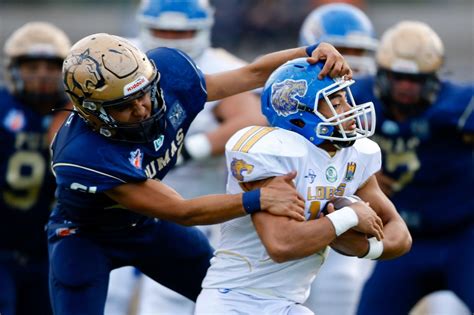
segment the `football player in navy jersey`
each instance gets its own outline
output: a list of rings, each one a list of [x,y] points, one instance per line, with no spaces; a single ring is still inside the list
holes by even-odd
[[[66,90],[74,104],[76,112],[70,115],[59,131],[52,146],[52,165],[58,187],[56,192],[58,200],[48,223],[48,234],[50,261],[50,290],[54,313],[59,314],[103,314],[109,274],[112,269],[127,265],[134,265],[151,278],[194,301],[201,290],[201,282],[209,265],[212,250],[205,236],[199,230],[182,225],[213,224],[261,210],[302,220],[304,201],[294,188],[292,181],[296,174],[292,173],[274,178],[266,187],[241,194],[207,196],[186,200],[160,181],[175,163],[189,125],[207,101],[215,100],[261,86],[273,70],[287,60],[306,56],[311,63],[323,58],[327,61],[319,76],[351,75],[350,68],[334,47],[326,43],[287,50],[263,56],[253,63],[235,70],[205,76],[183,52],[168,48],[157,48],[144,54],[124,38],[102,33],[85,37],[73,46],[63,65],[63,77]]]
[[[474,311],[474,253],[471,249],[474,242],[474,196],[471,191],[474,184],[474,165],[472,136],[474,132],[473,83],[462,84],[441,80],[438,73],[444,59],[444,50],[441,38],[425,23],[414,21],[403,21],[388,29],[383,35],[376,56],[378,70],[376,76],[358,80],[358,86],[353,89],[355,99],[359,101],[373,100],[376,107],[377,125],[374,140],[379,143],[383,154],[382,172],[378,176],[378,180],[385,193],[389,195],[409,227],[414,240],[410,253],[396,260],[378,262],[373,274],[366,284],[361,297],[358,313],[362,315],[373,314],[407,314],[417,301],[425,295],[438,290],[451,290],[469,307],[470,312]],[[396,301],[387,308],[386,301]]]
[[[51,109],[66,106],[68,100],[62,88],[61,71],[62,61],[69,51],[70,43],[66,34],[55,26],[45,22],[30,22],[17,29],[7,40],[4,45],[5,65],[5,85],[0,87],[0,192],[0,315],[51,314],[48,292],[48,261],[46,237],[44,230],[54,199],[54,178],[50,168],[49,148],[52,120]]]

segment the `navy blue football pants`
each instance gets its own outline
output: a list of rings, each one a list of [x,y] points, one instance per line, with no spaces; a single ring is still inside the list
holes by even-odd
[[[51,303],[55,315],[72,315],[77,314],[86,315],[103,315],[109,279],[110,270],[127,265],[135,266],[143,273],[165,286],[195,301],[201,290],[201,283],[208,269],[213,250],[204,234],[196,228],[183,226],[165,221],[158,220],[143,226],[127,229],[126,231],[104,232],[89,232],[79,231],[75,234],[59,238],[51,226],[48,231],[50,264],[50,273],[49,280]]]
[[[46,255],[43,259],[31,260],[32,259],[25,260],[19,259],[12,254],[7,257],[6,253],[0,253],[0,315],[28,315],[32,314],[45,315],[52,314],[48,294],[48,261]]]
[[[362,293],[358,311],[358,315],[392,315],[408,314],[412,307],[424,296],[437,290],[452,290],[469,308],[474,313],[474,226],[452,236],[440,235],[436,238],[427,239],[414,237],[412,249],[408,254],[393,260],[383,261],[378,261],[372,275],[366,283]]]

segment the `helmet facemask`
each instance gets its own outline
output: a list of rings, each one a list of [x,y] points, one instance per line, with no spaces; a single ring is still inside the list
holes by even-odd
[[[315,99],[314,112],[321,120],[316,129],[316,134],[318,138],[327,140],[339,148],[351,146],[356,140],[372,136],[375,130],[375,111],[373,103],[369,102],[362,104],[356,104],[349,86],[353,84],[353,80],[344,81],[340,80],[336,80],[333,84],[319,91]],[[350,109],[339,114],[331,102],[331,98],[340,91],[344,91],[347,104]],[[319,103],[319,99],[326,103],[332,114],[330,117],[327,117],[320,112]],[[344,125],[348,122],[354,120],[356,125],[355,130],[345,130]]]
[[[159,83],[160,76],[159,72],[156,72],[155,78],[140,90],[119,100],[103,102],[85,98],[82,102],[83,111],[88,114],[93,114],[100,123],[100,127],[96,130],[104,136],[116,140],[137,143],[147,143],[153,141],[163,132],[166,127],[166,121],[165,117],[166,109],[166,105],[164,101]],[[151,105],[151,116],[139,122],[128,123],[116,121],[108,112],[108,109],[125,106],[134,100],[140,98],[146,93],[150,93]]]

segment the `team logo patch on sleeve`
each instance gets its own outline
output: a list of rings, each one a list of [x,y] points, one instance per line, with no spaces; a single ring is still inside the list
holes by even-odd
[[[23,112],[19,110],[13,109],[8,112],[8,113],[5,118],[4,123],[5,128],[13,132],[19,131],[22,130],[25,125],[25,117]]]
[[[130,154],[129,161],[133,167],[134,166],[137,169],[142,169],[142,165],[143,155],[140,150],[141,149],[136,149],[135,151],[131,151]]]
[[[297,80],[287,79],[282,82],[274,84],[272,87],[271,98],[271,103],[278,115],[286,117],[288,115],[296,113],[299,105],[303,104],[296,98],[297,96],[302,97],[306,94],[307,90],[307,82],[304,80]]]
[[[244,161],[243,159],[239,159],[233,158],[233,161],[232,161],[230,166],[233,177],[237,179],[239,181],[243,181],[244,177],[243,173],[244,171],[248,174],[247,175],[251,174],[254,168],[254,166]]]

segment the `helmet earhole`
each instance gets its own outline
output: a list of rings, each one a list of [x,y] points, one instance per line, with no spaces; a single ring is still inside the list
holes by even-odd
[[[293,119],[289,121],[291,122],[289,123],[291,123],[296,126],[300,128],[304,128],[305,124],[305,122],[303,120],[299,119]]]

